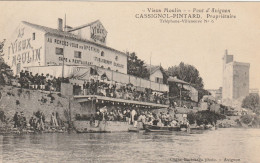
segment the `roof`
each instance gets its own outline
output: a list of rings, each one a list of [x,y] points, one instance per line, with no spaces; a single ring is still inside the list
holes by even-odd
[[[47,33],[46,34],[54,35],[56,36],[65,37],[73,39],[84,42],[92,44],[98,46],[114,51],[120,53],[124,55],[128,55],[120,51],[104,45],[96,43],[86,39],[83,39],[76,35],[68,32],[63,31],[56,29],[50,28],[48,27],[35,24],[24,21],[21,22],[32,27],[43,31]],[[92,24],[94,23],[93,21]]]
[[[176,76],[174,77],[170,76],[168,79],[168,82],[173,82],[178,83],[185,84],[189,85],[190,84],[186,82],[177,78]]]
[[[79,26],[74,28],[68,31],[70,32],[81,29],[86,27],[91,26],[91,25],[96,23],[99,22],[101,23],[100,20],[97,20],[92,22]]]
[[[138,105],[154,107],[159,108],[168,108],[169,106],[167,105],[154,103],[148,102],[138,101],[122,99],[108,97],[96,95],[78,95],[74,96],[75,100],[76,98],[78,102],[82,102],[91,101],[90,99],[98,99],[103,100],[116,102],[121,103],[125,103]]]
[[[150,74],[152,74],[156,72],[158,70],[160,70],[160,66],[151,65],[145,64],[145,65],[147,69],[150,73]],[[151,71],[152,72],[150,72],[150,71]]]

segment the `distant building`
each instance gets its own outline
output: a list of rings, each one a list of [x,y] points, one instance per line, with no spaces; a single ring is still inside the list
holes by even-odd
[[[171,97],[170,102],[171,100],[171,103],[175,102],[180,106],[182,106],[184,104],[187,106],[197,106],[198,102],[198,90],[192,86],[191,85],[191,84],[179,79],[175,76],[175,77],[170,76],[168,79],[169,87],[169,96]]]
[[[145,65],[148,70],[149,74],[150,72],[149,80],[150,80],[157,83],[163,84],[163,74],[160,68],[160,66],[150,65]]]
[[[228,104],[232,103],[233,100],[241,100],[241,99],[249,94],[249,71],[250,65],[249,63],[235,62],[234,59],[233,55],[229,55],[226,49],[226,53],[223,58],[223,82],[222,97],[222,101],[224,104]]]
[[[220,89],[212,89],[206,90],[210,92],[212,97],[214,97],[217,102],[221,103],[222,99],[222,87],[218,88]]]

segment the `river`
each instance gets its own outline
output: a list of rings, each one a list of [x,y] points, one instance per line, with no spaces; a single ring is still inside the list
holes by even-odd
[[[57,133],[43,134],[13,135],[8,135],[0,136],[1,140],[0,149],[2,162],[91,162],[129,162],[133,163],[146,162],[233,162],[260,163],[260,129],[234,129],[220,129],[213,131],[203,131],[202,133],[188,134],[183,132],[171,133],[129,133],[125,132],[119,133],[114,133],[68,134]]]

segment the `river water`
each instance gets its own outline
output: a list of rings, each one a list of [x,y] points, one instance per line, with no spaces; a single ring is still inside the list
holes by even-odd
[[[1,140],[0,149],[1,155],[0,161],[5,162],[130,162],[132,163],[149,162],[233,162],[260,163],[260,129],[220,129],[213,131],[205,131],[198,133],[188,134],[184,132],[170,133],[148,133],[144,132],[138,133],[130,133],[126,132],[118,133],[114,133],[68,134],[57,133],[41,134],[19,135],[8,135],[0,136]]]

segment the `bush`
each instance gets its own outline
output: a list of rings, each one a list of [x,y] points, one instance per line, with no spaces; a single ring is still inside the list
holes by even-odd
[[[253,116],[251,115],[246,114],[246,115],[241,116],[241,118],[240,118],[242,123],[247,124],[247,125],[253,120]]]
[[[258,105],[259,107],[259,95],[257,94],[250,94],[250,95],[245,97],[242,102],[242,107],[245,108],[251,109],[253,112],[257,112],[256,108],[257,108]]]
[[[194,124],[196,120],[196,114],[192,112],[190,112],[187,114],[187,118],[190,124]]]
[[[211,124],[216,124],[217,120],[223,119],[227,118],[225,116],[208,110],[204,111],[200,111],[196,113],[191,113],[193,112],[188,113],[187,118],[189,120],[190,124],[194,124],[196,120],[197,125],[199,125],[206,124],[204,125]]]

